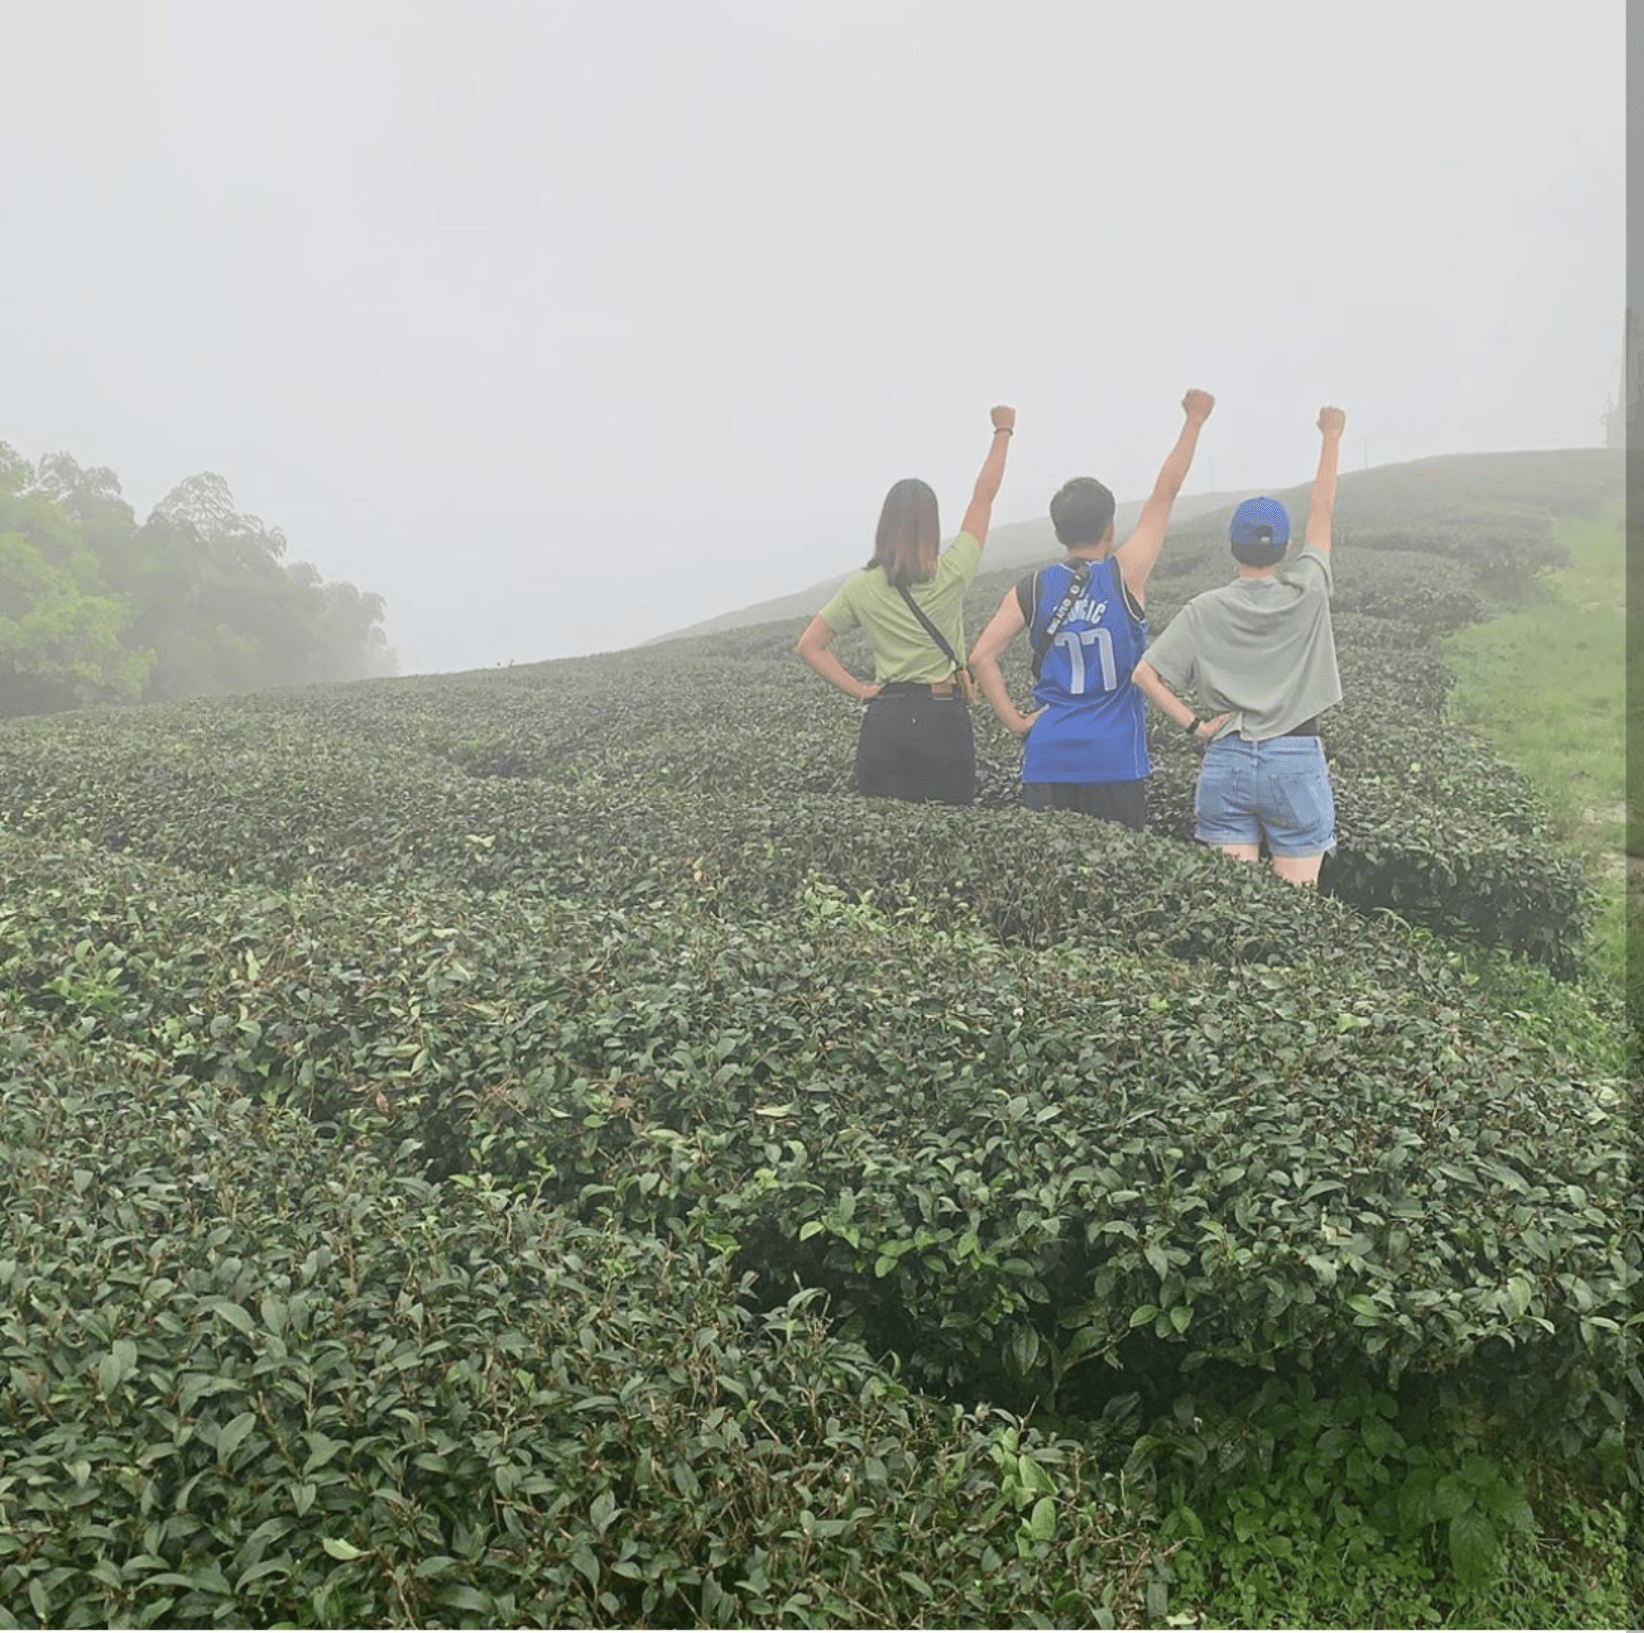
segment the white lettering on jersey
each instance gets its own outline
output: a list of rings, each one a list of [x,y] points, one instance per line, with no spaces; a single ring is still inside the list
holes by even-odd
[[[1118,681],[1111,634],[1104,627],[1096,626],[1078,632],[1064,631],[1056,636],[1056,645],[1067,651],[1070,669],[1069,693],[1076,696],[1084,695],[1087,690],[1085,650],[1094,646],[1098,653],[1103,691],[1112,692],[1117,689]]]

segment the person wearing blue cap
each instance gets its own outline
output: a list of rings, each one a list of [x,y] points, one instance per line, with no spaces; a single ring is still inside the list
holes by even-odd
[[[1317,416],[1322,443],[1302,551],[1287,563],[1291,521],[1282,503],[1267,497],[1247,499],[1234,511],[1228,536],[1240,572],[1234,582],[1190,600],[1134,667],[1133,682],[1152,703],[1205,746],[1195,797],[1196,838],[1242,860],[1257,861],[1264,841],[1276,874],[1297,884],[1316,885],[1324,853],[1334,847],[1334,801],[1316,717],[1342,698],[1330,613],[1332,524],[1344,411],[1326,405]],[[1203,720],[1178,696],[1195,693],[1212,718]]]
[[[1052,498],[1049,511],[1056,536],[1067,552],[1065,559],[1026,576],[1008,592],[972,650],[970,661],[979,688],[1006,729],[1025,740],[1021,772],[1023,804],[1030,810],[1069,809],[1143,831],[1146,824],[1146,782],[1150,769],[1145,736],[1143,699],[1130,683],[1133,665],[1146,648],[1145,589],[1166,535],[1172,507],[1190,468],[1202,428],[1214,405],[1212,394],[1194,387],[1182,398],[1183,424],[1132,532],[1114,548],[1115,497],[1105,485],[1089,477],[1072,478]],[[1036,709],[1025,715],[1012,703],[998,661],[1024,627],[1029,633]]]

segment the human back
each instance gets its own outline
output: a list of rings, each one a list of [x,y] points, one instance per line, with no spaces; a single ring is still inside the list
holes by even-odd
[[[1207,712],[1230,715],[1224,730],[1255,742],[1279,736],[1342,700],[1330,607],[1332,576],[1329,556],[1312,545],[1269,576],[1240,576],[1228,584],[1195,596],[1179,616],[1185,620],[1181,638],[1193,655],[1185,684],[1196,690]]]
[[[1017,587],[1028,629],[1040,637],[1034,644],[1034,701],[1040,713],[1024,744],[1023,782],[1107,782],[1147,777],[1149,766],[1140,697],[1130,683],[1133,666],[1146,648],[1147,626],[1124,584],[1117,561],[1110,555],[1094,560],[1071,560],[1046,566]]]
[[[1309,506],[1304,549],[1288,563],[1289,514],[1277,500],[1260,496],[1240,503],[1229,522],[1229,543],[1239,571],[1235,582],[1193,598],[1162,633],[1134,670],[1135,684],[1151,703],[1197,740],[1205,752],[1195,789],[1195,837],[1240,861],[1255,862],[1265,848],[1276,874],[1298,885],[1316,885],[1324,856],[1335,847],[1335,799],[1317,716],[1342,698],[1330,617],[1332,530],[1340,444],[1345,422],[1343,411],[1329,404],[1319,410],[1320,454]],[[1204,720],[1179,694],[1194,695],[1214,716]]]
[[[834,687],[868,706],[859,729],[855,774],[857,791],[870,796],[965,805],[975,797],[975,744],[968,710],[969,675],[964,666],[963,600],[978,570],[1015,423],[1015,410],[1001,405],[991,410],[992,438],[957,538],[942,552],[936,496],[926,483],[909,477],[891,486],[882,505],[873,554],[866,566],[848,579],[803,631],[796,649],[800,658]],[[838,634],[860,627],[873,654],[874,682],[864,683],[846,669],[830,648]]]
[[[1031,810],[1073,810],[1142,831],[1146,825],[1145,787],[1149,769],[1142,698],[1130,684],[1133,667],[1146,649],[1145,590],[1166,536],[1172,506],[1188,473],[1202,428],[1215,403],[1211,393],[1193,387],[1182,398],[1183,422],[1131,533],[1115,548],[1115,498],[1109,487],[1089,476],[1064,483],[1050,501],[1051,524],[1066,558],[1024,578],[1006,595],[970,654],[978,685],[1000,722],[1023,742],[1022,803]],[[1024,715],[1012,702],[999,664],[1004,651],[1025,630],[1034,653],[1034,711]]]
[[[978,570],[982,553],[979,541],[962,531],[946,550],[934,556],[923,576],[899,579],[895,564],[876,559],[850,577],[819,614],[836,631],[859,626],[869,644],[876,682],[935,682],[950,678],[955,667],[904,599],[904,592],[941,633],[956,654],[964,649],[963,606],[965,595]]]

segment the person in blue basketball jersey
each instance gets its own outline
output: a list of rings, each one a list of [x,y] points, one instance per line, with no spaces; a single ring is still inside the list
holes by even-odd
[[[1146,779],[1149,773],[1142,696],[1131,683],[1132,670],[1146,649],[1145,590],[1165,537],[1172,507],[1190,467],[1202,426],[1213,408],[1213,396],[1196,388],[1183,397],[1184,424],[1131,534],[1114,549],[1115,496],[1094,478],[1073,478],[1051,499],[1050,514],[1056,537],[1068,552],[1063,560],[1026,576],[1009,592],[973,647],[970,663],[978,685],[1004,727],[1025,740],[1022,770],[1023,802],[1029,809],[1071,809],[1142,831],[1146,823]],[[1035,710],[1026,716],[1012,703],[1000,669],[1000,657],[1025,628],[1032,646]]]

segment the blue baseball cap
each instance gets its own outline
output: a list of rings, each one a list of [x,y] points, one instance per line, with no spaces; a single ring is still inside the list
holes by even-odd
[[[1234,512],[1229,525],[1229,540],[1234,545],[1288,544],[1290,535],[1290,518],[1282,502],[1266,497],[1255,497],[1243,501]]]

